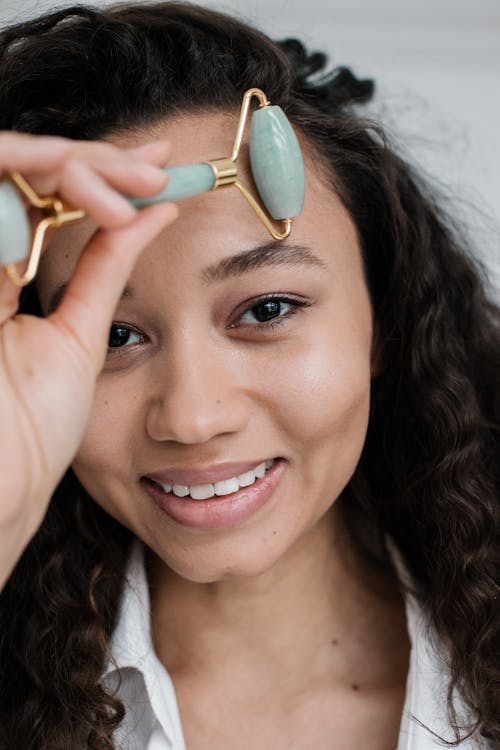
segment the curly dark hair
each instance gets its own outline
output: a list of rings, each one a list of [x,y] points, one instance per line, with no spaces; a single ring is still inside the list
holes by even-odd
[[[472,259],[462,232],[439,206],[434,194],[400,155],[379,126],[362,116],[361,105],[372,97],[373,82],[358,79],[345,67],[325,73],[326,55],[310,53],[295,39],[276,42],[233,18],[185,3],[164,2],[103,9],[73,6],[7,29],[0,35],[0,129],[92,140],[173,117],[180,112],[238,109],[244,89],[262,87],[273,104],[279,104],[319,157],[326,179],[341,198],[358,228],[382,365],[372,384],[371,412],[366,443],[355,473],[339,500],[355,542],[376,565],[391,567],[385,537],[392,537],[413,578],[420,602],[449,654],[448,716],[455,743],[476,731],[500,749],[500,635],[498,610],[499,546],[500,309],[488,298],[480,266]],[[0,597],[0,747],[28,750],[66,750],[81,743],[94,750],[114,750],[113,733],[125,715],[122,702],[103,688],[101,678],[116,617],[133,535],[87,496],[70,469],[53,496],[43,524],[26,549]],[[471,710],[472,723],[464,727],[457,719],[453,699],[456,690]],[[40,314],[35,289],[29,286],[22,296],[22,310]]]

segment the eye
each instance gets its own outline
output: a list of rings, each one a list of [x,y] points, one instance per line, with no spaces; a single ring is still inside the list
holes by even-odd
[[[144,340],[143,335],[137,331],[122,324],[114,323],[111,325],[107,348],[112,349],[122,348],[127,345],[138,343]]]
[[[240,317],[240,323],[249,324],[256,323],[254,322],[263,323],[287,314],[292,306],[291,303],[282,299],[272,298],[264,300],[253,306]]]
[[[260,299],[251,306],[246,308],[241,314],[237,316],[236,321],[230,325],[230,328],[253,326],[259,328],[274,327],[280,324],[297,312],[300,307],[308,306],[308,302],[304,300],[294,299],[287,297],[273,296],[269,296]]]

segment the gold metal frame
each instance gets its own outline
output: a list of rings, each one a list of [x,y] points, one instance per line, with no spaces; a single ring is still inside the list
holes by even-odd
[[[85,211],[66,207],[58,196],[39,196],[19,172],[8,172],[8,176],[31,206],[41,210],[44,216],[35,228],[32,245],[26,268],[22,274],[17,273],[16,264],[9,264],[5,270],[11,280],[18,286],[25,286],[33,280],[37,272],[45,234],[49,228],[56,228],[84,219]],[[249,112],[251,97],[257,97],[260,109],[271,105],[261,89],[253,88],[246,91],[243,98],[237,130],[231,156],[206,161],[214,171],[215,181],[212,190],[233,185],[240,191],[275,240],[285,240],[290,234],[292,223],[290,218],[282,219],[282,231],[278,231],[273,224],[273,219],[264,210],[257,200],[239,180],[237,170],[237,161]]]
[[[260,109],[271,105],[263,91],[257,88],[253,88],[246,91],[243,98],[237,130],[232,152],[230,157],[212,160],[207,162],[212,168],[216,177],[213,189],[233,185],[239,189],[274,239],[281,240],[286,239],[290,234],[292,223],[290,218],[281,219],[283,229],[280,233],[273,225],[273,219],[264,210],[253,195],[249,191],[238,179],[236,162],[238,157],[252,97],[257,97]]]
[[[43,212],[44,216],[36,227],[27,266],[23,274],[17,273],[16,264],[9,264],[5,270],[11,280],[17,285],[23,287],[33,280],[37,272],[44,238],[47,231],[50,227],[56,228],[82,219],[86,215],[83,210],[66,209],[59,197],[55,196],[40,197],[33,189],[21,174],[17,172],[8,172],[9,177],[32,207],[39,209]]]

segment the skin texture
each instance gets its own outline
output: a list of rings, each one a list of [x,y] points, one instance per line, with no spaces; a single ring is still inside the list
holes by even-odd
[[[373,320],[355,227],[336,195],[314,173],[306,158],[306,203],[281,251],[292,245],[307,245],[319,263],[260,267],[234,277],[208,282],[201,275],[207,266],[270,241],[269,234],[234,187],[181,202],[179,219],[159,235],[141,255],[129,282],[130,293],[119,304],[113,319],[138,331],[129,345],[111,352],[96,385],[93,409],[73,468],[95,501],[147,543],[155,648],[174,678],[189,747],[230,747],[236,735],[251,738],[250,747],[316,747],[335,731],[340,749],[357,741],[365,748],[395,745],[401,713],[408,654],[404,606],[394,581],[380,577],[355,551],[334,504],[354,471],[366,436],[372,363]],[[154,504],[139,480],[150,472],[178,467],[203,467],[226,461],[258,462],[275,456],[286,459],[285,473],[270,500],[240,526],[209,531],[188,528],[173,521]],[[165,122],[155,133],[173,141],[171,164],[195,162],[230,152],[236,119],[219,113]],[[38,285],[44,309],[59,285],[66,282],[92,226],[88,224],[61,231],[43,260]],[[263,295],[278,294],[307,302],[273,326],[259,325],[251,310]],[[109,139],[121,146],[132,145],[145,137],[140,133]],[[226,705],[228,717],[222,728],[217,706]],[[365,727],[379,727],[368,745]],[[266,713],[260,716],[264,686]]]

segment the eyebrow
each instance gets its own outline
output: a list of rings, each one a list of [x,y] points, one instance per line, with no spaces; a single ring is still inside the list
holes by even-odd
[[[220,281],[242,275],[250,271],[265,267],[306,265],[324,269],[328,266],[306,246],[295,244],[285,244],[281,241],[274,241],[253,248],[222,260],[205,268],[202,272],[202,279],[208,283]]]
[[[273,241],[250,249],[221,260],[214,264],[205,267],[201,273],[202,279],[207,283],[219,282],[231,278],[235,278],[251,271],[265,267],[275,267],[284,266],[293,267],[304,265],[327,270],[327,264],[311,251],[307,246],[296,244],[285,244],[281,241]],[[59,286],[51,296],[48,305],[48,314],[52,313],[58,306],[68,286],[68,281]],[[133,296],[132,290],[127,286],[124,290],[120,299],[125,299]]]

